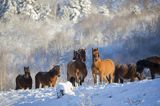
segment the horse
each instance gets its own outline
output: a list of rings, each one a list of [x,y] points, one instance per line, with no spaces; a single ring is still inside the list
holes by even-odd
[[[82,85],[82,82],[83,84],[85,78],[87,75],[87,68],[85,63],[86,59],[86,54],[85,49],[79,49],[78,51],[74,51],[73,60],[74,61],[70,61],[67,65],[67,80],[71,82],[73,86],[75,86],[75,82],[79,83],[78,84],[78,85]]]
[[[144,67],[145,68],[149,68],[150,70],[152,80],[153,79],[155,79],[155,74],[160,74],[160,57],[158,56],[154,56],[150,57],[137,61],[136,66],[137,64],[137,72],[141,74],[142,76],[143,74]]]
[[[106,82],[107,84],[109,80],[109,84],[110,82],[111,84],[114,79],[115,64],[114,63],[111,59],[102,60],[100,57],[99,51],[98,48],[94,48],[94,50],[92,47],[92,66],[91,66],[93,78],[94,80],[94,84],[98,83],[97,82],[97,75],[99,75],[100,79],[100,83],[101,85],[104,79]]]
[[[42,86],[43,89],[45,86],[51,87],[54,87],[58,78],[59,76],[60,78],[60,66],[59,65],[55,65],[54,67],[53,65],[53,68],[47,72],[38,72],[35,77],[35,88],[40,88],[40,83]]]
[[[28,67],[24,67],[24,75],[18,75],[16,78],[16,89],[15,87],[16,90],[21,89],[27,89],[27,88],[31,89],[32,87],[32,79],[30,75],[30,71],[29,66]]]
[[[136,64],[117,64],[115,68],[115,82],[118,83],[120,79],[120,83],[123,83],[124,79],[130,79],[130,82],[134,82],[136,77],[137,78],[140,80],[144,79],[139,75],[141,74],[137,73],[136,68]]]

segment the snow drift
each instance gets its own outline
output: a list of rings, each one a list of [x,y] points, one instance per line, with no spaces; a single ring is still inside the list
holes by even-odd
[[[160,55],[160,48],[159,44],[160,32],[159,30],[160,26],[160,0],[135,0],[137,1],[129,0],[118,0],[120,1],[113,0],[107,1],[109,0],[46,0],[1,0],[0,5],[0,71],[0,90],[9,90],[10,88],[15,89],[15,79],[18,74],[23,74],[23,66],[30,66],[31,72],[33,79],[35,74],[39,71],[48,71],[53,64],[60,64],[62,68],[62,76],[59,82],[66,81],[66,63],[72,59],[72,51],[81,47],[87,48],[87,62],[86,62],[89,72],[88,80],[91,78],[90,68],[91,62],[91,47],[100,47],[100,53],[102,58],[110,58],[117,62],[124,63],[134,63],[138,60],[152,55]]]
[[[75,88],[73,88],[70,82],[69,82],[58,84],[56,88],[32,89],[34,90],[19,90],[17,91],[13,90],[2,92],[1,90],[0,94],[0,98],[1,102],[0,101],[0,106],[29,106],[27,105],[33,106],[37,105],[38,106],[67,106],[104,106],[108,105],[115,106],[159,106],[160,104],[160,83],[159,85],[160,79],[156,79],[154,80],[146,80],[138,82],[135,82],[123,84],[113,84],[97,86],[83,86]],[[59,93],[59,90],[64,90],[65,94],[59,98],[57,98],[57,94]]]

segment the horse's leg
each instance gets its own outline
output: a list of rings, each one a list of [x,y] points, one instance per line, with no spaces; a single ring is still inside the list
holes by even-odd
[[[44,88],[46,86],[43,84],[41,84],[42,88]]]
[[[120,83],[123,83],[123,79],[120,78]]]
[[[16,86],[15,90],[18,90],[19,88],[17,85]]]
[[[32,86],[30,86],[29,89],[32,89]]]
[[[76,82],[78,83],[78,87],[80,85],[81,73],[79,69],[76,69]]]
[[[40,82],[38,78],[36,76],[35,79],[35,87],[36,89],[40,87]]]
[[[51,85],[52,84],[51,88],[52,87],[54,87],[56,85],[57,77],[54,78],[54,81],[52,81]]]
[[[93,75],[94,84],[97,84],[97,76],[98,75],[94,74]]]
[[[103,78],[106,82],[106,84],[111,81],[110,80],[108,77],[108,76],[107,76]]]
[[[155,79],[155,74],[153,70],[151,68],[150,70],[152,79]]]
[[[151,75],[152,79],[155,79],[155,74],[153,72]]]
[[[30,78],[30,82],[29,89],[32,89],[32,83],[33,85],[32,78]]]
[[[16,77],[16,86],[15,90],[21,89],[20,88],[20,86],[19,81]]]
[[[138,80],[143,80],[143,76],[139,73],[136,73],[135,76],[136,78],[137,76]]]
[[[82,85],[82,81],[80,81],[80,85]]]
[[[32,84],[30,84],[29,87],[29,89],[32,89]]]
[[[135,78],[133,76],[130,81],[130,82],[134,82],[135,80]]]
[[[110,83],[113,83],[114,79],[114,75],[112,73],[109,75]]]
[[[25,91],[27,88],[27,86],[23,87],[24,89]]]
[[[18,85],[18,83],[16,83],[16,87],[15,90],[16,90],[20,89]]]
[[[114,82],[117,83],[119,82],[118,73],[116,70],[115,73]]]
[[[74,87],[75,85],[75,78],[73,77],[71,77],[69,81],[71,82]]]
[[[68,72],[67,73],[67,81],[71,81],[69,80],[71,79]]]
[[[101,75],[100,73],[100,83],[102,86],[103,78],[104,78],[102,73]]]

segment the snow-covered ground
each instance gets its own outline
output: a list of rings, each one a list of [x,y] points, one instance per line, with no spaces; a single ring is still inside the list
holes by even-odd
[[[29,66],[31,71],[31,75],[34,82],[34,77],[37,72],[42,71],[47,71],[55,64],[60,64],[62,72],[61,73],[61,80],[66,80],[66,67],[68,62],[72,60],[73,50],[80,48],[86,48],[87,52],[86,56],[87,60],[86,62],[89,74],[88,78],[92,77],[91,76],[91,71],[90,71],[92,59],[91,52],[92,47],[99,47],[101,59],[109,58],[119,63],[135,63],[139,60],[153,55],[160,55],[160,48],[159,44],[160,40],[160,0],[0,0],[0,70],[0,90],[7,90],[15,88],[15,79],[18,74],[23,74],[23,66]]]
[[[123,84],[115,84],[91,86],[87,85],[79,87],[73,88],[69,82],[61,83],[57,84],[56,88],[35,89],[29,90],[21,90],[17,91],[13,90],[0,92],[0,106],[12,106],[10,105],[17,106],[160,106],[160,79],[156,78],[158,79],[152,80],[145,80],[137,82],[131,82]],[[64,91],[64,96],[63,96],[59,98],[57,96],[62,88]]]

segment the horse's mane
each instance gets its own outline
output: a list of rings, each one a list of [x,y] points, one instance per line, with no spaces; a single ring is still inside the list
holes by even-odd
[[[151,59],[144,59],[139,61],[136,63],[140,63],[140,64],[145,66],[146,67],[160,67],[160,64],[152,62],[152,61],[149,60]]]
[[[55,66],[50,70],[49,69],[49,74],[50,72],[51,76],[57,75],[58,72],[56,71],[59,71],[54,68],[56,67],[60,67],[58,66],[59,65]]]
[[[146,60],[155,59],[160,59],[160,56],[153,56],[146,58]]]

